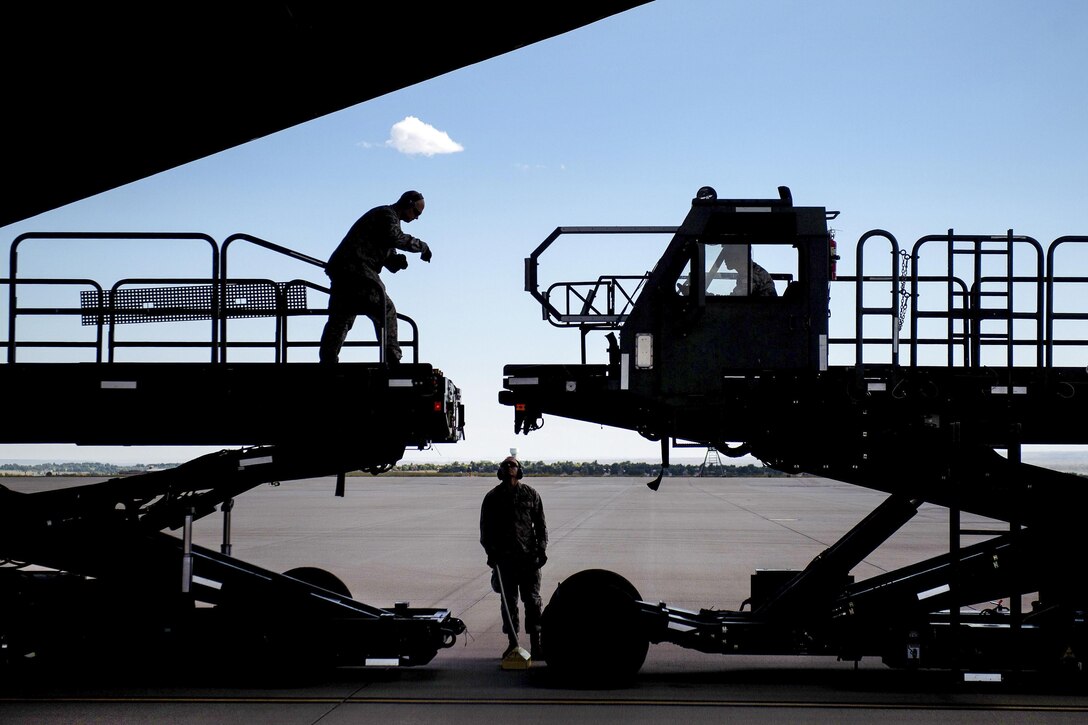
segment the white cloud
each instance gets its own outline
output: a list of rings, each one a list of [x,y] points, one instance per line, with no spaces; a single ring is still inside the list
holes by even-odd
[[[446,132],[441,131],[413,116],[409,116],[392,126],[390,138],[385,144],[404,154],[432,156],[436,154],[458,153],[464,150],[462,145],[452,140]]]

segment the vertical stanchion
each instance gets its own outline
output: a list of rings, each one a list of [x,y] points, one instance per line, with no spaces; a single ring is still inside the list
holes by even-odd
[[[223,513],[223,541],[221,545],[221,553],[229,557],[232,551],[231,540],[231,514],[233,506],[233,499],[227,499],[223,504],[221,509]]]
[[[194,514],[193,509],[188,508],[184,517],[183,534],[182,576],[181,589],[183,594],[187,594],[191,591],[192,573],[192,526]]]
[[[949,507],[949,544],[951,571],[950,582],[949,616],[951,653],[950,658],[950,671],[954,681],[959,679],[960,667],[960,659],[959,655],[961,634],[959,627],[960,623],[960,614],[958,600],[960,589],[959,573],[961,533],[961,510],[957,507]]]

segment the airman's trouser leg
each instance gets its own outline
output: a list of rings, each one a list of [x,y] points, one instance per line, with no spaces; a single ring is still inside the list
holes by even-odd
[[[330,300],[329,317],[322,333],[319,350],[319,359],[321,363],[338,363],[338,356],[349,332],[353,326],[356,314],[343,309],[336,309]]]
[[[397,309],[379,282],[354,285],[332,284],[329,302],[329,316],[322,334],[319,350],[319,360],[324,363],[338,363],[338,356],[358,314],[365,315],[372,321],[377,341],[381,342],[383,325],[386,331],[385,361],[396,363],[400,361],[402,354],[398,339]]]
[[[500,596],[505,598],[501,603],[502,631],[510,637],[512,643],[520,629],[518,602],[518,590],[516,570],[512,564],[498,567],[499,575],[501,579],[502,590]]]
[[[519,587],[525,611],[525,631],[531,635],[540,632],[540,622],[543,606],[540,594],[541,578],[541,570],[536,568],[526,568],[519,583]]]
[[[525,611],[525,632],[532,634],[540,632],[540,620],[543,606],[540,594],[541,578],[541,570],[534,567],[521,567],[513,565],[508,565],[499,568],[507,604],[503,609],[503,631],[508,634],[516,634],[520,628],[518,602],[519,596]]]
[[[392,299],[386,296],[385,303],[384,317],[386,332],[386,361],[395,363],[400,362],[402,355],[402,351],[399,342],[397,312]],[[377,339],[381,340],[381,329],[375,320],[375,328]]]

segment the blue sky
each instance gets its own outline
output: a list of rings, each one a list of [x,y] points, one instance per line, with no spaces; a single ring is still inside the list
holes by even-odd
[[[888,229],[902,242],[953,228],[963,233],[1023,233],[1045,243],[1064,234],[1088,234],[1088,42],[1088,3],[1076,1],[736,2],[729,0],[657,0],[631,11],[1,229],[6,244],[25,231],[196,231],[220,240],[244,232],[324,260],[359,214],[414,187],[428,198],[425,215],[404,229],[428,242],[435,257],[386,279],[392,299],[421,326],[422,359],[443,369],[462,389],[467,411],[466,441],[406,456],[420,462],[497,458],[516,445],[525,459],[657,458],[659,446],[631,433],[550,418],[541,432],[514,438],[511,411],[497,403],[504,363],[579,361],[579,335],[542,322],[539,306],[523,289],[523,259],[558,225],[677,225],[697,188],[709,183],[724,197],[774,197],[778,185],[790,185],[796,202],[842,211],[835,223],[844,273],[852,271],[853,244],[869,228]],[[575,247],[543,271],[553,281],[650,268],[665,238],[599,253]],[[185,460],[195,451],[0,446],[0,458],[53,458],[145,462]],[[98,263],[79,250],[27,258],[26,276],[38,265],[67,264],[81,275]],[[287,279],[298,270],[256,260],[260,273]],[[167,253],[146,262],[160,274],[181,263]],[[352,337],[370,335],[365,319]],[[603,342],[590,349],[603,357]]]

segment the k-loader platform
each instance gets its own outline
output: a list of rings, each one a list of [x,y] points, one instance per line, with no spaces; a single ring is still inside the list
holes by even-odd
[[[1025,464],[1021,446],[1032,444],[1088,444],[1087,277],[1072,274],[1087,237],[1061,237],[1047,245],[1017,234],[971,235],[951,231],[921,238],[905,250],[887,230],[870,230],[856,244],[856,275],[837,275],[838,245],[828,223],[839,215],[822,207],[795,206],[788,187],[768,199],[719,199],[713,187],[702,188],[680,227],[559,227],[526,258],[526,289],[540,302],[546,322],[582,333],[582,360],[568,364],[506,364],[500,402],[513,407],[515,432],[531,433],[550,415],[625,429],[660,442],[664,474],[671,445],[698,445],[729,456],[751,455],[780,472],[830,478],[888,493],[887,500],[799,571],[760,571],[753,575],[751,596],[734,611],[689,611],[642,599],[637,588],[618,572],[587,570],[561,581],[544,612],[542,639],[548,668],[583,682],[636,675],[651,643],[667,642],[705,652],[729,654],[826,655],[850,661],[876,656],[892,667],[943,670],[966,677],[1004,677],[1017,672],[1079,672],[1088,656],[1088,583],[1083,570],[1088,483],[1080,476]],[[651,271],[644,274],[610,275],[540,287],[540,258],[554,243],[654,235],[672,238]],[[854,582],[851,570],[914,516],[924,502],[949,509],[948,553],[872,578]],[[847,330],[835,337],[830,328],[833,293],[846,303]],[[587,363],[587,340],[599,332],[608,362]],[[960,524],[963,512],[992,520],[993,525],[971,530]],[[610,667],[600,667],[599,652],[610,652]],[[648,485],[667,495],[660,476]]]
[[[459,389],[438,368],[419,362],[415,322],[400,316],[413,332],[403,364],[385,362],[379,341],[351,342],[344,348],[374,347],[378,362],[288,362],[288,356],[318,345],[314,336],[288,335],[309,316],[325,316],[326,306],[308,304],[308,296],[328,294],[325,286],[297,278],[285,283],[265,279],[227,277],[227,256],[232,244],[244,244],[269,266],[301,264],[320,273],[323,263],[256,237],[235,234],[221,244],[202,234],[33,233],[12,242],[8,292],[6,361],[0,365],[0,442],[29,444],[235,446],[171,467],[84,485],[24,494],[0,486],[0,663],[15,668],[78,661],[95,665],[188,662],[191,656],[239,670],[280,674],[345,665],[390,667],[424,665],[465,631],[463,623],[444,608],[411,608],[406,601],[379,608],[354,600],[344,583],[328,570],[307,566],[274,573],[231,557],[230,525],[236,497],[261,484],[335,475],[338,495],[343,495],[348,471],[383,473],[399,462],[407,448],[455,442],[463,438],[464,412]],[[104,283],[91,278],[18,276],[24,258],[71,264],[73,254],[120,263],[152,249],[152,259],[174,260],[175,245],[210,250],[211,273],[203,278],[127,277]],[[223,515],[223,540],[218,552],[196,545],[191,538],[193,521],[217,512]],[[238,325],[262,321],[266,337]],[[247,355],[247,362],[230,361],[230,355]],[[102,255],[113,244],[126,250]]]

